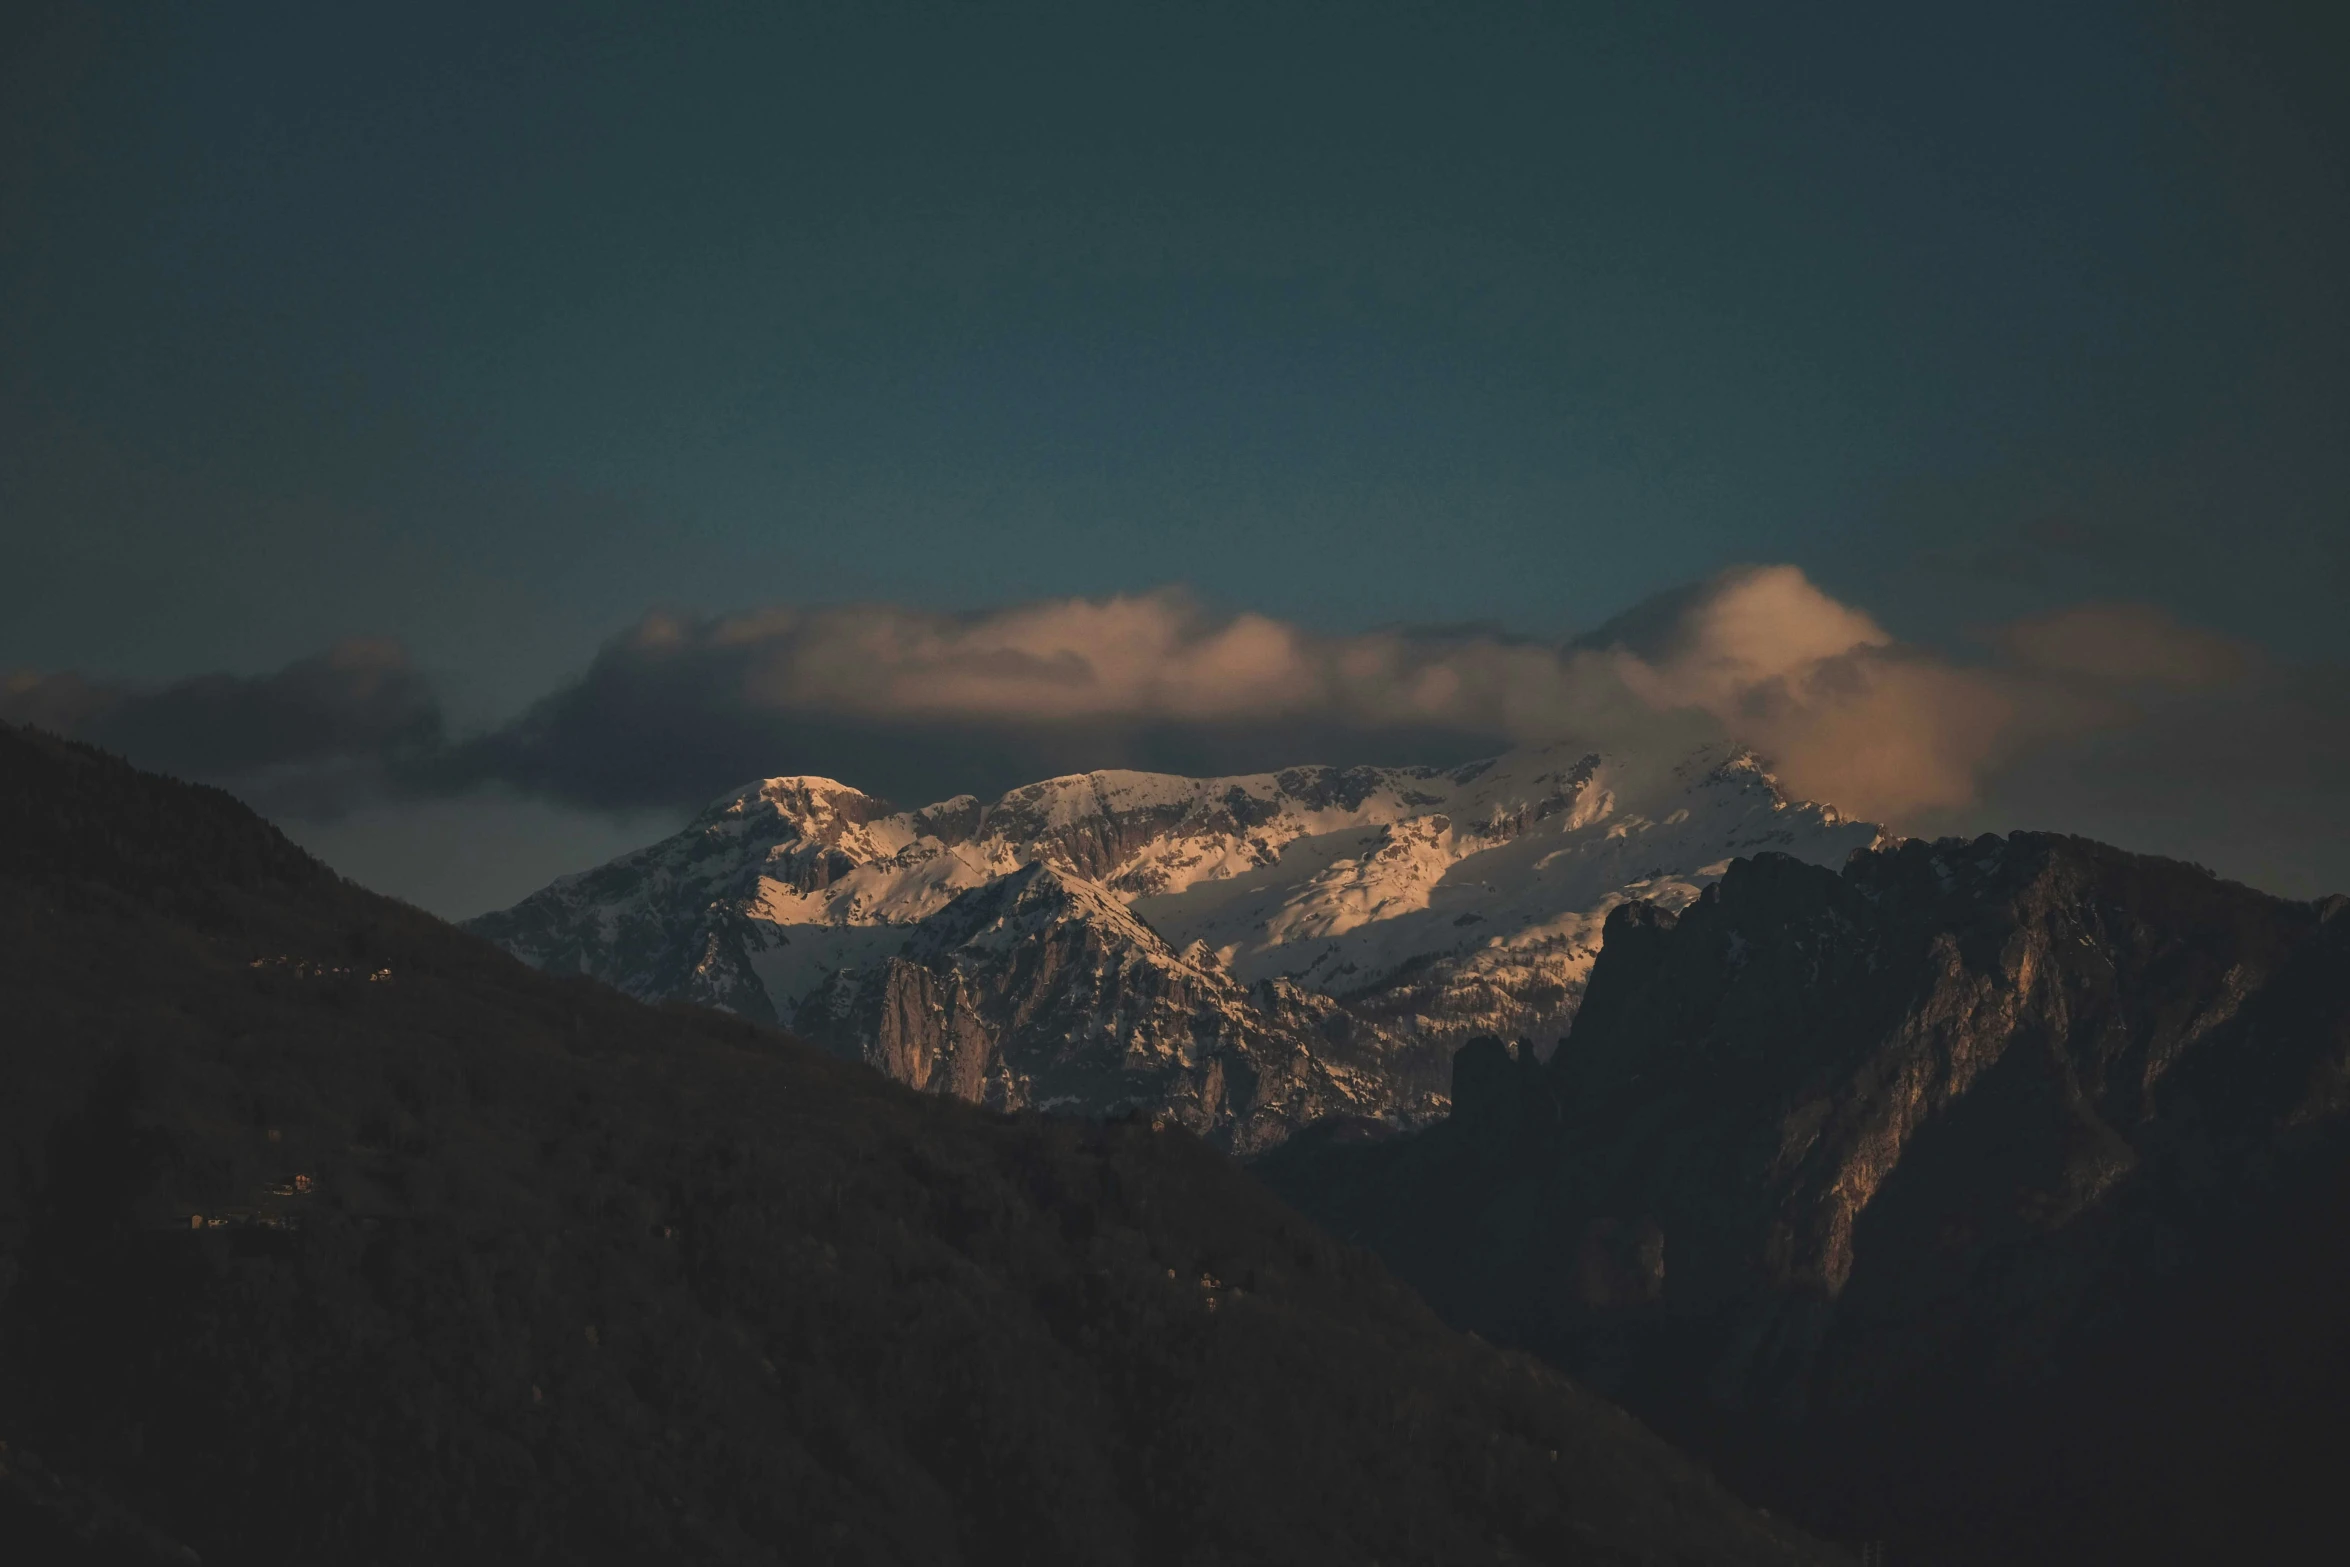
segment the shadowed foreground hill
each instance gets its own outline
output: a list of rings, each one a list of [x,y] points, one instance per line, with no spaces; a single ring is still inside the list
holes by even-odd
[[[1420,1136],[1367,1144],[1310,1132],[1257,1169],[1338,1234],[1371,1245],[1457,1324],[1539,1350],[1721,1465],[1748,1495],[1838,1536],[1887,1539],[1900,1563],[2297,1559],[2291,1545],[2337,1530],[2339,1477],[2350,1454],[2350,1345],[2340,1326],[2350,1263],[2350,902],[2277,900],[2186,866],[2064,837],[2019,834],[1856,854],[1841,875],[1775,855],[1741,862],[1679,917],[1636,903],[1616,910],[1574,1031],[1544,1066],[1485,1040],[1458,1055],[1452,1121]]]
[[[101,754],[0,727],[0,1494],[0,1556],[139,1561],[687,1560],[709,1562],[1808,1562],[1829,1554],[1738,1504],[1630,1419],[1530,1361],[1452,1334],[1368,1257],[1325,1240],[1185,1133],[985,1114],[712,1012],[651,1010],[587,982],[541,976],[472,937],[336,880],[226,796],[142,775]]]

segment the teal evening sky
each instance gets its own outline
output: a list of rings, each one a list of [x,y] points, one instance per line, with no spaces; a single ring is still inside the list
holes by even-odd
[[[1790,5],[84,6],[19,10],[0,39],[0,666],[151,683],[217,670],[257,675],[355,634],[398,639],[464,727],[505,721],[654,607],[701,614],[869,599],[945,611],[1184,584],[1206,604],[1329,632],[1471,623],[1556,639],[1735,562],[1785,562],[1916,645],[1964,649],[1985,625],[2084,600],[2138,602],[2293,661],[2350,656],[2350,332],[2343,25],[2337,8],[2182,4]]]

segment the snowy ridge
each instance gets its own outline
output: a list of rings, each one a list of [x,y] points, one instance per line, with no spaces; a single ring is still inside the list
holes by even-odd
[[[1666,762],[1546,746],[1450,770],[1310,767],[1210,780],[1113,770],[1044,780],[985,803],[967,795],[905,812],[830,778],[773,778],[728,794],[671,839],[554,885],[473,927],[538,966],[595,975],[647,999],[682,996],[788,1024],[916,1082],[1011,1107],[1072,1097],[1091,1110],[1150,1102],[1243,1144],[1338,1110],[1413,1119],[1441,1105],[1449,1047],[1483,1031],[1534,1037],[1545,1049],[1573,1017],[1608,908],[1630,897],[1684,906],[1736,856],[1771,849],[1832,866],[1881,835],[1825,806],[1790,801],[1751,754],[1714,747]],[[1075,1057],[1119,1063],[1120,1079],[1071,1077]]]

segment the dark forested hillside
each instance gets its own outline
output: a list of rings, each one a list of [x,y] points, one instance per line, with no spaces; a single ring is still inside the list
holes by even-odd
[[[101,754],[0,728],[0,1557],[229,1563],[624,1560],[730,1562],[1796,1562],[1828,1559],[1817,1546],[1742,1507],[1630,1419],[1530,1360],[1452,1334],[1366,1255],[1329,1242],[1181,1131],[998,1116],[915,1092],[719,1013],[651,1010],[586,981],[550,978],[412,910],[338,882],[227,797],[138,774]]]
[[[1454,1116],[1426,1134],[1377,1142],[1313,1133],[1257,1166],[1268,1182],[1344,1236],[1369,1243],[1455,1322],[1540,1351],[1716,1461],[1750,1495],[1828,1532],[1889,1540],[1900,1562],[2257,1560],[2332,1531],[2338,1472],[2350,1452],[2350,1359],[2339,1324],[2350,1276],[2350,905],[2276,900],[2185,866],[2066,838],[2020,834],[1859,854],[1841,875],[1773,855],[1740,862],[1679,919],[1642,904],[1616,910],[1574,1031],[1545,1065],[1486,1040],[1457,1057]]]

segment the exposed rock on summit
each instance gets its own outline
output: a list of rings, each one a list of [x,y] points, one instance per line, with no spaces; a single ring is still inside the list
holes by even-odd
[[[1109,771],[1041,781],[986,804],[965,796],[906,813],[830,779],[773,778],[728,795],[677,836],[547,889],[470,927],[543,969],[591,974],[644,999],[684,998],[787,1024],[921,1085],[994,1104],[1164,1111],[1231,1147],[1258,1148],[1327,1113],[1415,1124],[1443,1105],[1448,1051],[1482,1029],[1556,1037],[1577,1006],[1607,909],[1630,896],[1678,907],[1739,854],[1770,847],[1828,864],[1879,838],[1876,828],[1785,798],[1752,756],[1710,748],[1668,763],[1551,747],[1445,770],[1308,767],[1224,779]]]
[[[1340,1013],[1272,980],[1251,994],[1198,942],[1179,954],[1102,886],[1038,863],[966,892],[917,927],[901,952],[865,969],[836,971],[796,1011],[800,1032],[843,1053],[860,1055],[902,1082],[1005,1110],[1028,1108],[1158,1112],[1243,1154],[1269,1147],[1302,1126],[1332,1114],[1429,1116],[1443,1101],[1423,1086],[1441,1078],[1442,1050],[1360,1030],[1318,1028]]]

